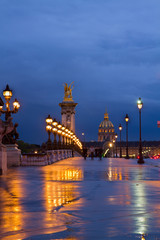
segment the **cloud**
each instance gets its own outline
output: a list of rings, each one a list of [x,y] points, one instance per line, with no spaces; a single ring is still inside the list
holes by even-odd
[[[43,121],[37,122],[47,114],[52,112],[60,119],[60,111],[58,104],[63,98],[63,82],[70,82],[75,81],[75,88],[73,92],[74,99],[79,103],[77,110],[77,117],[76,119],[79,132],[84,129],[88,130],[88,139],[93,137],[97,138],[97,130],[99,122],[103,119],[103,115],[106,105],[110,111],[110,115],[113,116],[112,120],[117,126],[120,117],[124,111],[132,111],[129,109],[134,109],[135,99],[141,95],[148,105],[150,101],[153,103],[152,107],[155,111],[159,105],[159,94],[158,90],[159,82],[160,48],[160,36],[158,23],[160,19],[159,12],[160,3],[158,0],[148,1],[150,0],[132,1],[125,0],[119,1],[75,0],[59,0],[55,1],[49,0],[29,0],[25,1],[15,0],[10,0],[6,1],[2,0],[0,3],[0,27],[1,31],[0,40],[0,69],[1,89],[4,89],[6,82],[10,84],[14,90],[15,94],[22,102],[22,109],[23,115],[18,114],[23,120],[22,136],[26,141],[39,142],[41,134],[39,128]],[[33,139],[25,129],[29,127],[28,122],[35,132]],[[151,122],[150,116],[146,114],[146,122]],[[133,120],[133,126],[136,127],[136,120]],[[158,133],[154,130],[155,135],[158,139]],[[134,129],[131,136],[135,138]],[[154,117],[158,119],[158,113]],[[153,129],[153,125],[150,125],[150,129]],[[44,131],[42,139],[45,139]],[[31,121],[30,116],[34,116]]]

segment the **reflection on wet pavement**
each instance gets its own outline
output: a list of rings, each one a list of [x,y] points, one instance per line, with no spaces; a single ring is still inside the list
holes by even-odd
[[[97,159],[92,160],[80,158],[74,158],[61,161],[49,166],[43,167],[24,167],[9,169],[7,176],[0,176],[0,191],[1,195],[0,202],[0,239],[4,240],[19,239],[73,239],[77,240],[86,239],[140,239],[144,240],[160,239],[160,231],[159,227],[160,221],[160,206],[159,202],[160,196],[160,169],[148,165],[138,166],[135,160],[117,159],[104,159],[100,161]]]

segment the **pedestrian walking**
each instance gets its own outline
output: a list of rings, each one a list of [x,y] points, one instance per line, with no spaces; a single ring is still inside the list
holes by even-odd
[[[90,149],[91,157],[92,161],[94,158],[94,151],[95,151],[94,147],[91,147]]]

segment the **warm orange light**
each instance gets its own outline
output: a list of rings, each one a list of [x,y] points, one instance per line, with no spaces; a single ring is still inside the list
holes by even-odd
[[[114,145],[111,143],[109,143],[109,147],[112,147]]]
[[[143,236],[142,234],[141,240],[145,240],[144,234]]]
[[[120,123],[119,128],[119,130],[122,131],[122,125]]]
[[[13,101],[13,106],[15,110],[18,110],[20,107],[20,105],[17,99],[15,99],[14,103]]]
[[[52,126],[48,125],[46,127],[46,131],[51,132],[52,130]]]
[[[58,123],[54,117],[54,119],[52,123],[52,124],[55,128],[58,124]]]
[[[128,114],[126,114],[125,119],[126,122],[130,121],[129,120]]]
[[[52,130],[55,134],[57,132],[57,128],[53,127],[55,128],[52,128]]]
[[[66,130],[65,129],[65,128],[62,124],[62,131]]]
[[[49,114],[48,117],[46,119],[46,123],[50,125],[52,124],[53,120]]]
[[[62,124],[61,126],[60,121],[57,126],[60,130],[62,128]]]
[[[59,129],[57,132],[59,135],[63,132]]]
[[[12,90],[10,90],[8,83],[6,87],[7,88],[3,91],[3,95],[7,101],[8,100],[12,97]]]

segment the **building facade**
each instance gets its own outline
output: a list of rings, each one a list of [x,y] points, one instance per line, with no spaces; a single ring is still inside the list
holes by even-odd
[[[114,127],[113,123],[109,120],[109,117],[107,111],[106,111],[104,115],[104,120],[100,123],[98,131],[98,142],[113,141],[115,138],[115,134]]]

